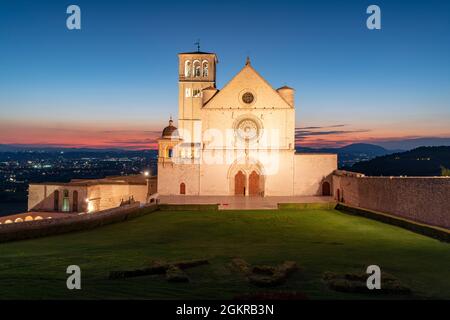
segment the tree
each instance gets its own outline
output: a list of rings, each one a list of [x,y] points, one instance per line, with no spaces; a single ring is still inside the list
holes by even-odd
[[[450,176],[450,169],[448,168],[443,167],[445,166],[441,166],[441,175],[444,176]]]

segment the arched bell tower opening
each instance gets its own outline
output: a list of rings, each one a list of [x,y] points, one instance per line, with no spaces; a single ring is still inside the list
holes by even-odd
[[[178,128],[181,136],[185,143],[197,143],[201,142],[201,138],[198,133],[200,124],[201,114],[201,110],[204,101],[203,94],[203,90],[208,89],[214,93],[216,86],[216,66],[218,62],[216,54],[208,52],[202,52],[198,47],[198,51],[178,53],[179,63],[179,105]]]

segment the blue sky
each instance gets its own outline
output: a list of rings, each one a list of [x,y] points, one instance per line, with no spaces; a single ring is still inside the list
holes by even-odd
[[[121,143],[146,137],[151,141],[152,135],[165,125],[170,114],[177,115],[177,52],[195,50],[194,42],[200,38],[202,50],[216,52],[219,58],[217,87],[221,87],[243,67],[247,54],[251,57],[253,65],[275,88],[286,84],[296,89],[297,127],[317,127],[314,134],[304,136],[305,145],[334,145],[360,141],[374,141],[423,137],[450,137],[450,3],[446,1],[232,1],[158,1],[10,1],[0,0],[0,143],[49,144],[84,144],[79,139],[81,131],[87,145],[94,140],[99,145],[112,144],[121,136]],[[69,31],[66,27],[66,7],[71,4],[79,4],[82,14],[82,30]],[[373,31],[366,29],[366,7],[376,3],[382,11],[382,29]],[[117,131],[115,136],[107,137],[103,132]]]

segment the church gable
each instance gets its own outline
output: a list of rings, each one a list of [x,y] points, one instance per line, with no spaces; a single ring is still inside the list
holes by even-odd
[[[278,109],[292,109],[293,107],[284,99],[280,95],[277,91],[273,89],[269,83],[248,63],[247,63],[245,67],[221,90],[210,99],[203,107],[209,109],[232,109],[243,108]]]

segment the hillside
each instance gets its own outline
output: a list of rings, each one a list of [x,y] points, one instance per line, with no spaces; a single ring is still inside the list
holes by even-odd
[[[337,148],[319,148],[321,149],[302,147],[296,147],[297,152],[306,153],[334,153],[338,154],[339,167],[350,167],[354,164],[360,161],[365,161],[370,160],[376,157],[398,152],[398,150],[388,150],[380,146],[371,144],[363,143],[354,143],[343,147]]]
[[[440,176],[442,173],[442,167],[450,168],[450,146],[443,146],[441,147],[420,147],[409,151],[377,157],[371,160],[355,163],[349,170],[363,173],[367,175],[380,176],[398,176],[402,175],[411,176]]]

